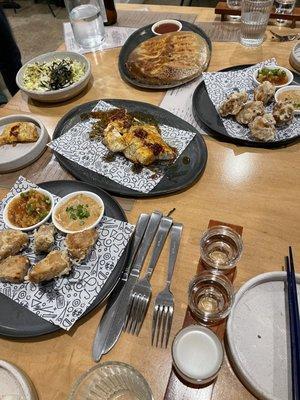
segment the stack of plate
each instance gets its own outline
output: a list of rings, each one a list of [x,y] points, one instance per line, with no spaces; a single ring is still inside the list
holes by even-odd
[[[292,50],[290,56],[289,60],[290,64],[293,68],[299,72],[300,72],[300,43],[297,43]]]

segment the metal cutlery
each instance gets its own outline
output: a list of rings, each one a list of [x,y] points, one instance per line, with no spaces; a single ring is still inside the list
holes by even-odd
[[[168,268],[167,274],[166,287],[156,296],[154,307],[152,325],[152,334],[151,343],[157,347],[160,341],[160,347],[167,347],[173,318],[174,308],[174,297],[170,289],[171,282],[179,248],[183,227],[183,225],[177,223],[172,226],[170,233],[170,244]]]
[[[162,213],[158,212],[153,212],[150,217],[146,214],[142,214],[139,219],[135,230],[134,239],[131,256],[127,267],[120,282],[109,299],[106,309],[98,326],[93,344],[92,353],[94,361],[99,361],[102,355],[108,352],[116,343],[122,331],[126,316],[126,313],[130,298],[131,291],[139,276],[139,273],[142,267],[162,217]]]
[[[293,34],[281,35],[278,34],[272,31],[269,31],[272,33],[273,37],[277,39],[278,41],[283,42],[296,40],[300,39],[300,33]]]
[[[124,329],[129,333],[138,335],[145,317],[152,292],[152,288],[150,282],[151,277],[160,255],[172,224],[172,219],[164,216],[161,220],[156,237],[155,242],[151,258],[145,275],[135,285],[132,291],[130,304],[128,307],[126,324]]]

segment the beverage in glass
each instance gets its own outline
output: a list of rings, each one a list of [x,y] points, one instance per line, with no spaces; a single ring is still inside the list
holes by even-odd
[[[257,46],[261,45],[263,41],[271,10],[273,4],[273,0],[243,0],[241,8],[241,36],[240,40],[242,45],[249,46]]]
[[[104,30],[103,20],[101,14],[100,6],[98,0],[65,0],[66,8],[68,9],[70,21],[72,26],[74,36],[77,43],[84,48],[91,49],[98,47],[104,39],[105,35]]]
[[[294,0],[275,0],[274,3],[275,9],[277,14],[291,14],[293,11],[294,10],[296,1]],[[277,19],[277,22],[280,24],[287,22],[283,19]]]
[[[240,9],[241,7],[241,0],[227,0],[227,4],[229,8],[234,9]]]

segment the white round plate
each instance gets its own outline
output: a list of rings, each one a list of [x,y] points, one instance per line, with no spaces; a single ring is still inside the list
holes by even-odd
[[[291,374],[289,362],[289,333],[287,325],[288,316],[285,298],[285,288],[286,272],[271,272],[259,275],[245,283],[236,294],[235,302],[228,320],[226,334],[228,355],[238,376],[247,388],[258,398],[264,400],[287,400],[291,398],[289,378]],[[300,275],[297,275],[298,302],[300,302]]]
[[[34,117],[26,115],[13,115],[1,118],[0,119],[0,135],[6,125],[16,122],[30,122],[37,126],[39,138],[35,143],[19,143],[14,146],[12,145],[6,145],[0,146],[0,173],[6,173],[18,170],[34,162],[44,151],[49,140],[49,136],[45,127],[41,121]]]
[[[21,400],[37,400],[38,398],[36,392],[32,383],[26,375],[19,368],[12,364],[4,360],[0,360],[0,400]]]

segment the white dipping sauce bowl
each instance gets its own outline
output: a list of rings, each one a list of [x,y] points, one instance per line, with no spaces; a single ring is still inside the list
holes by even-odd
[[[224,354],[223,347],[219,339],[215,333],[209,329],[205,327],[197,325],[191,325],[179,331],[174,340],[172,346],[172,354],[174,365],[180,376],[190,383],[202,385],[211,382],[217,375],[223,362]]]
[[[260,85],[262,83],[257,80],[258,73],[262,68],[271,69],[277,68],[286,72],[288,79],[287,83],[280,85],[274,85],[276,89],[290,85],[293,81],[294,77],[292,72],[288,69],[287,68],[275,65],[267,65],[269,66],[264,66],[255,70],[253,74],[253,80],[256,85]]]
[[[296,90],[300,92],[300,85],[289,85],[291,86],[283,87],[279,89],[275,92],[275,101],[278,102],[279,100],[278,98],[280,94],[281,94],[288,91],[292,90]],[[299,115],[300,113],[300,109],[295,109],[295,114]]]
[[[161,20],[153,24],[151,28],[152,32],[153,33],[158,36],[162,35],[162,33],[160,33],[156,32],[156,28],[157,28],[162,25],[167,24],[172,24],[177,26],[178,28],[178,29],[168,33],[172,33],[177,32],[182,30],[182,24],[180,21],[172,19],[164,19],[166,20]]]

